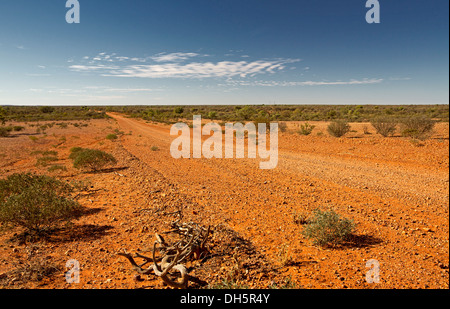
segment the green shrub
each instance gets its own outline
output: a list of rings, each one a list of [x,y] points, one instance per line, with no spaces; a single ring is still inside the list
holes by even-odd
[[[6,118],[6,113],[5,109],[1,106],[0,107],[0,123],[1,125],[5,124]]]
[[[10,127],[0,127],[0,137],[8,137],[11,131],[12,131]]]
[[[350,126],[347,121],[342,120],[338,120],[340,121],[335,121],[329,124],[329,125],[327,128],[328,133],[332,136],[337,137],[341,137],[348,133],[350,130]]]
[[[253,122],[257,131],[259,130],[259,124],[265,124],[266,126],[266,131],[269,130],[270,130],[270,125],[271,121],[269,116],[267,115],[258,115]]]
[[[73,153],[72,160],[73,158],[73,166],[78,169],[84,168],[85,169],[89,169],[93,171],[97,171],[110,164],[116,164],[117,160],[110,154],[100,150],[88,149],[84,149]]]
[[[330,244],[335,245],[339,244],[346,240],[350,236],[354,229],[354,223],[350,220],[345,218],[343,219],[336,213],[333,210],[325,211],[316,210],[310,220],[309,218],[307,225],[303,231],[304,236],[312,240],[314,245],[325,246]]]
[[[72,147],[70,150],[71,153],[76,153],[83,150],[85,148],[79,147]]]
[[[153,151],[158,151],[159,149],[160,148],[156,146],[152,146],[151,149]]]
[[[177,114],[183,114],[184,110],[184,108],[182,107],[175,107],[174,109],[174,113]]]
[[[403,137],[409,137],[422,140],[427,139],[431,134],[436,123],[432,119],[422,116],[417,116],[415,117],[410,117],[402,120],[401,124],[402,132]]]
[[[246,107],[241,108],[236,111],[236,115],[240,122],[241,121],[246,121],[251,120],[256,112],[256,111],[253,107],[249,106],[244,106]]]
[[[108,134],[106,137],[106,139],[111,140],[116,140],[118,138],[116,134]]]
[[[78,153],[86,149],[83,148],[81,147],[72,147],[70,150],[71,155],[70,153],[69,158],[70,159],[74,160]]]
[[[48,114],[49,113],[53,113],[55,110],[55,108],[47,106],[43,106],[39,108],[40,112]]]
[[[392,135],[396,132],[397,122],[394,121],[390,119],[378,118],[371,122],[371,124],[375,129],[377,133],[382,135],[383,137],[387,137]]]
[[[120,135],[124,135],[124,132],[119,130],[117,127],[114,131],[116,133],[114,134]]]
[[[310,135],[315,127],[314,125],[310,125],[309,123],[305,123],[300,125],[300,130],[298,132],[299,134],[307,136],[308,135]]]
[[[15,132],[19,132],[24,130],[26,128],[22,126],[13,126],[13,131]]]
[[[61,222],[67,222],[80,216],[82,212],[82,207],[75,201],[70,198],[73,188],[69,185],[52,177],[41,175],[23,174],[14,174],[0,181],[0,222],[24,227],[30,231],[40,231],[45,228],[49,228]]]

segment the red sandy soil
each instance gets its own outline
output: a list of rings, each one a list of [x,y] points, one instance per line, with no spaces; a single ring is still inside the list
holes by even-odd
[[[34,142],[29,137],[37,130],[26,124],[27,129],[8,138],[0,138],[0,177],[27,171],[51,175],[66,181],[83,181],[90,188],[80,193],[79,203],[92,210],[69,227],[59,229],[38,242],[18,241],[21,230],[0,226],[0,286],[4,288],[109,288],[166,288],[159,278],[149,274],[138,281],[128,260],[116,253],[125,251],[149,254],[155,240],[154,234],[167,231],[176,211],[182,210],[184,221],[212,226],[212,234],[208,242],[209,254],[206,259],[188,265],[191,275],[212,286],[226,280],[240,287],[257,288],[284,287],[314,289],[334,289],[449,288],[449,123],[438,123],[432,138],[425,141],[414,141],[398,136],[384,138],[375,133],[370,124],[354,123],[350,134],[342,138],[328,137],[325,122],[311,123],[317,126],[310,136],[301,136],[295,133],[299,123],[289,123],[288,131],[279,135],[279,163],[275,170],[260,170],[259,159],[172,159],[169,149],[175,137],[170,135],[170,126],[150,123],[111,114],[115,119],[83,121],[88,127],[50,128]],[[356,231],[347,243],[337,247],[317,247],[301,233],[305,226],[295,222],[294,215],[310,214],[316,209],[332,209],[342,216],[354,220]],[[73,168],[68,156],[70,148],[76,146],[100,149],[111,153],[119,160],[115,168],[99,173],[85,173]],[[48,172],[45,167],[35,167],[37,156],[29,154],[37,150],[54,150],[58,152],[59,164],[66,166],[68,171]],[[42,265],[51,265],[58,269],[53,275],[40,280],[25,280],[21,273],[31,262],[30,253]],[[70,284],[65,281],[66,261],[76,259],[81,265],[80,284]],[[380,266],[380,283],[366,283],[366,261],[376,259]],[[125,133],[115,141],[106,140],[106,136],[117,128]],[[190,288],[202,288],[200,283],[191,283]],[[369,128],[370,134],[363,133],[363,127]]]

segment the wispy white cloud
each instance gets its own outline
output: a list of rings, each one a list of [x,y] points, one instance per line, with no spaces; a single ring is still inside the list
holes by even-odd
[[[228,80],[226,85],[231,86],[251,86],[274,87],[281,87],[304,86],[323,86],[346,85],[357,85],[376,84],[380,83],[384,81],[383,79],[374,79],[364,78],[366,79],[357,80],[353,79],[348,81],[260,81],[262,80],[256,81],[234,80]]]
[[[73,65],[69,67],[72,71],[87,72],[96,72],[104,76],[127,77],[154,78],[200,78],[223,77],[227,78],[237,76],[241,77],[252,76],[256,74],[272,73],[284,69],[286,64],[299,61],[298,59],[277,59],[275,60],[260,60],[251,62],[243,61],[222,61],[214,63],[212,62],[194,62],[185,64],[177,63],[154,64],[146,65],[134,65],[116,66],[94,65]]]
[[[83,63],[91,64],[95,64],[106,63],[111,64],[117,62],[131,61],[135,62],[139,62],[143,63],[147,61],[147,58],[119,56],[118,57],[116,53],[113,53],[109,54],[105,52],[101,52],[94,56],[93,57],[87,56],[82,57]]]
[[[135,62],[139,62],[144,63],[148,60],[146,58],[132,57],[134,58],[130,58],[128,59]]]
[[[145,58],[119,56],[102,52],[92,58],[86,57],[82,59],[87,60],[79,64],[68,66],[71,71],[90,73],[107,77],[137,78],[160,79],[164,78],[181,79],[192,79],[221,78],[226,80],[218,85],[233,88],[244,86],[277,87],[316,86],[359,85],[378,84],[385,80],[378,78],[370,78],[332,81],[326,80],[316,81],[312,80],[300,81],[279,81],[256,78],[263,75],[270,75],[295,68],[292,64],[302,61],[301,59],[268,59],[251,61],[249,55],[240,55],[240,60],[232,61],[220,60],[215,62],[209,61],[202,62],[197,60],[201,57],[211,57],[209,56],[191,52],[161,53]],[[115,88],[103,89],[104,92],[131,93],[155,91],[153,89],[139,88]],[[303,72],[311,70],[309,66],[305,66],[300,70]],[[229,50],[234,53],[239,51]]]
[[[179,52],[177,53],[168,53],[170,54],[165,53],[161,53],[149,58],[151,58],[154,61],[159,63],[160,62],[176,62],[186,60],[190,58],[196,57],[200,55],[197,53],[187,53]]]
[[[69,67],[72,71],[83,72],[92,72],[102,70],[116,70],[121,68],[117,66],[108,66],[100,64],[98,65],[72,65]]]

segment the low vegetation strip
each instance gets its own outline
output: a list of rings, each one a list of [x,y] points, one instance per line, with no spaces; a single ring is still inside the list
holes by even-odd
[[[161,122],[176,122],[180,119],[191,119],[195,115],[201,115],[203,119],[226,121],[257,121],[261,122],[272,121],[324,121],[345,120],[349,122],[370,122],[378,118],[391,119],[402,119],[410,117],[422,116],[439,121],[449,122],[449,105],[265,105],[237,106],[231,105],[229,106],[130,106],[96,107],[95,110],[107,112],[115,112],[122,113],[134,118],[139,118],[150,121]]]
[[[98,109],[90,107],[74,106],[4,106],[0,106],[0,125],[8,121],[17,121],[21,122],[34,121],[52,121],[75,120],[81,120],[98,119],[109,118],[104,111],[99,111]]]

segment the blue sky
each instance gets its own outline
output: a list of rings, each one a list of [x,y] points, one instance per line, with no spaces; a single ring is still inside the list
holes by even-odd
[[[367,24],[365,17],[366,13],[365,0],[192,0],[188,1],[160,0],[79,0],[81,23],[67,24],[65,0],[1,0],[0,5],[0,105],[92,105],[243,104],[449,104],[449,0],[379,0],[381,7],[381,24]]]

